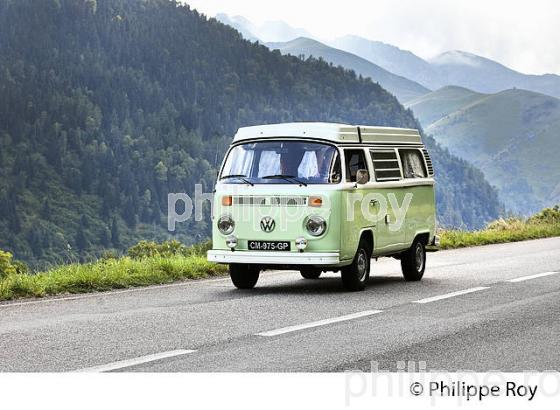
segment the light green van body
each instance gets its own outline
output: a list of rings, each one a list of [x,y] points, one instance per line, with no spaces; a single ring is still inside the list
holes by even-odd
[[[218,178],[213,205],[213,249],[208,252],[208,260],[220,263],[235,263],[254,264],[269,268],[297,268],[304,265],[318,267],[324,270],[335,270],[352,262],[361,238],[371,242],[372,257],[396,256],[410,248],[416,238],[421,237],[425,245],[435,245],[435,200],[433,172],[431,162],[416,130],[319,123],[293,123],[241,128],[235,137],[232,146],[249,141],[256,142],[263,140],[302,140],[323,141],[335,145],[343,165],[346,150],[364,150],[370,179],[366,183],[346,182],[346,167],[342,165],[342,182],[323,184],[257,184],[225,183]],[[409,179],[402,178],[390,181],[377,181],[370,150],[396,150],[400,149],[419,149],[425,162],[426,177]],[[248,250],[248,241],[290,241],[290,251]],[[312,236],[305,227],[306,217],[317,214],[326,220],[326,231],[319,237]],[[228,214],[235,222],[234,231],[227,235],[222,234],[217,227],[217,219]],[[276,228],[271,232],[265,232],[259,224],[264,217],[271,217],[276,223]],[[304,237],[308,242],[304,250],[297,249],[295,240]],[[233,234],[238,242],[233,250],[228,247],[226,239]],[[311,206],[308,199],[312,197],[322,197],[321,207]],[[409,201],[406,213],[399,219],[399,207]],[[232,196],[232,205],[222,205],[222,198]],[[279,205],[276,203],[290,203],[295,197],[297,205]],[[389,206],[380,210],[384,202]],[[249,198],[260,198],[256,202]]]

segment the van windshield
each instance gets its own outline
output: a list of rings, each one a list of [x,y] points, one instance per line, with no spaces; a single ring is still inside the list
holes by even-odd
[[[237,145],[230,151],[220,175],[220,180],[224,183],[279,184],[301,183],[306,184],[315,184],[338,183],[341,177],[340,164],[336,148],[331,145],[313,142],[295,141],[262,141]]]

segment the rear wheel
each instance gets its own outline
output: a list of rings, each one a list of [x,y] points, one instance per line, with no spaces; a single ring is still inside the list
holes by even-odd
[[[351,265],[341,268],[341,275],[343,286],[350,291],[359,291],[365,289],[369,276],[371,257],[371,251],[369,246],[366,241],[362,239],[359,244],[354,258]]]
[[[318,279],[320,276],[322,272],[320,269],[316,268],[309,267],[305,267],[305,268],[300,269],[300,273],[303,278],[308,279]]]
[[[260,273],[260,269],[258,266],[249,264],[239,264],[230,264],[229,269],[230,277],[235,287],[242,289],[252,289],[256,284],[258,280]]]
[[[401,257],[401,265],[403,276],[406,281],[418,281],[422,279],[425,270],[426,256],[425,246],[421,240],[417,238],[413,243],[410,249],[403,253]]]

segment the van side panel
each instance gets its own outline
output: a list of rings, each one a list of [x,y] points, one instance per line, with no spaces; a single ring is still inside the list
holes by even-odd
[[[434,185],[420,185],[406,188],[407,193],[411,194],[411,201],[409,209],[407,213],[405,222],[406,226],[406,238],[407,247],[410,247],[416,236],[423,233],[428,233],[430,241],[435,233],[435,210]]]

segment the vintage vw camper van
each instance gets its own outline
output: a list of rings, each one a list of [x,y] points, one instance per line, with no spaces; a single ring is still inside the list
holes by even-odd
[[[213,249],[208,252],[208,260],[229,265],[230,276],[235,287],[245,289],[254,288],[261,271],[267,269],[297,269],[305,279],[316,279],[325,271],[340,272],[343,286],[352,291],[365,289],[369,276],[371,259],[388,256],[400,259],[404,280],[419,281],[424,274],[427,248],[437,250],[438,240],[435,234],[434,172],[431,160],[417,130],[409,129],[324,123],[287,123],[240,128],[225,156],[217,181],[213,209]]]

